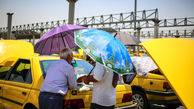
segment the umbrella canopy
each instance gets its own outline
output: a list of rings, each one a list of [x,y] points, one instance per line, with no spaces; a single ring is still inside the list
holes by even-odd
[[[117,40],[118,39],[126,46],[139,45],[137,44],[141,43],[136,37],[123,32],[118,32],[116,33],[112,33],[112,35],[118,34],[116,36]]]
[[[73,48],[77,45],[74,42],[74,31],[82,29],[86,29],[87,27],[80,26],[76,25],[74,25],[68,24],[70,25],[65,25],[51,29],[50,31],[44,34],[36,44],[35,47],[35,52],[40,54],[43,55],[57,54],[64,48]]]
[[[80,30],[75,32],[75,41],[77,45],[81,48],[92,58],[96,61],[104,65],[114,71],[120,74],[127,74],[132,73],[132,68],[133,68],[131,59],[129,55],[125,46],[116,38],[115,38],[109,33],[102,30],[92,29],[83,29],[85,30]]]

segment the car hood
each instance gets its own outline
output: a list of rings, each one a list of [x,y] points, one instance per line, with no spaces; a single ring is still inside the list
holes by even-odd
[[[8,66],[7,62],[8,57],[9,58],[13,58],[11,59],[12,61],[16,60],[12,57],[28,56],[31,56],[35,54],[34,52],[34,48],[31,43],[25,41],[13,40],[0,40],[0,66],[5,65],[3,64],[7,64],[6,66]],[[8,64],[10,65],[11,65],[13,64]]]
[[[179,99],[185,107],[189,109],[193,109],[194,107],[193,101],[194,95],[193,93],[194,87],[194,40],[188,39],[167,38],[163,38],[161,39],[155,39],[141,43],[140,45],[144,47],[148,54],[153,60],[159,68],[160,71],[162,72],[169,82],[171,86],[174,90]]]

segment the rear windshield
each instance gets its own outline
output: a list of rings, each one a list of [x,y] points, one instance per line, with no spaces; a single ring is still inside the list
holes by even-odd
[[[87,62],[82,60],[73,60],[76,61],[77,66],[75,68],[74,66],[75,72],[78,76],[80,75],[87,74],[92,70],[93,66]],[[46,75],[46,73],[48,69],[50,66],[51,65],[54,63],[58,62],[60,60],[42,60],[44,61],[40,61],[41,65],[41,67],[43,74],[44,78]]]
[[[149,72],[149,73],[161,75],[163,75],[158,68],[156,69]]]

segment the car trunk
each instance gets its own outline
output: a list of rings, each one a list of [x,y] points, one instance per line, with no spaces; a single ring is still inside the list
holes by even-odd
[[[85,85],[87,86],[81,85],[79,83],[78,87],[79,85],[78,89],[73,90],[69,90],[64,98],[64,99],[69,100],[67,99],[72,100],[82,100],[84,102],[84,106],[85,108],[89,108],[90,106],[90,104],[92,100],[92,90],[93,86],[91,85]],[[131,86],[130,85],[122,84],[118,84],[116,88],[116,103],[115,107],[126,106],[132,104],[132,102],[128,102],[122,103],[124,94],[130,94],[128,93],[132,94]],[[85,88],[87,89],[82,89]]]

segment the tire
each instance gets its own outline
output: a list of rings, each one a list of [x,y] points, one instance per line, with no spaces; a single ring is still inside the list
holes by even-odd
[[[30,107],[27,109],[38,109],[35,107]]]
[[[132,98],[133,103],[137,103],[137,105],[135,109],[149,109],[149,105],[147,99],[145,95],[142,91],[134,91]]]

